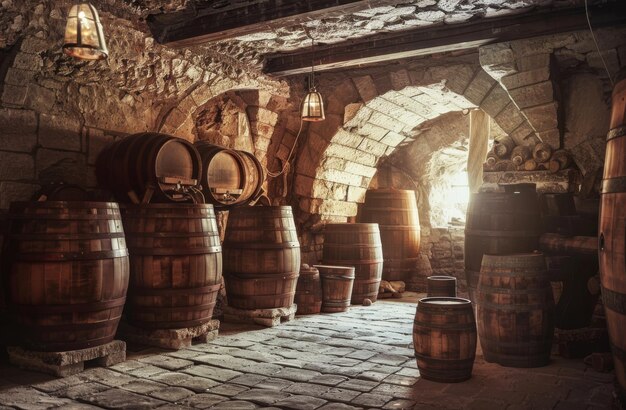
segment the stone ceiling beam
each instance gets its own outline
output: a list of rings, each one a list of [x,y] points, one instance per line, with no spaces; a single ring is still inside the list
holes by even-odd
[[[211,41],[229,39],[290,24],[294,24],[334,13],[344,13],[369,7],[375,2],[367,0],[317,0],[295,1],[257,0],[250,0],[241,4],[218,8],[206,7],[175,12],[150,15],[148,19],[148,24],[155,38],[159,43],[177,47],[187,47],[202,44]],[[388,3],[383,1],[375,3],[378,5]]]
[[[389,34],[383,34],[332,45],[315,47],[315,49],[270,55],[266,56],[264,72],[278,76],[285,76],[309,73],[312,60],[317,71],[356,67],[381,62],[445,52],[474,49],[487,44],[588,29],[584,7],[530,14],[477,20],[468,23],[410,30]],[[590,8],[590,17],[594,28],[622,25],[626,24],[626,2],[618,2]]]

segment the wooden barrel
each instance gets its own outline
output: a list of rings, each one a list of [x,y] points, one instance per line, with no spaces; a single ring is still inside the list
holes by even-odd
[[[357,223],[353,224],[343,223],[325,225],[322,263],[326,265],[355,266],[355,277],[351,299],[351,304],[362,304],[365,299],[376,301],[382,276],[383,262],[383,254],[379,228],[377,224],[369,223]]]
[[[259,161],[251,154],[244,151],[238,151],[215,145],[202,141],[198,141],[194,144],[200,154],[204,168],[201,181],[206,200],[217,208],[246,205],[257,198],[261,192],[264,176],[264,171]]]
[[[431,264],[428,256],[424,254],[420,254],[417,259],[416,268],[416,277],[412,280],[408,280],[406,283],[406,289],[409,291],[419,292],[423,293],[427,292],[428,287],[427,280],[428,276],[433,276],[433,272]]]
[[[129,277],[129,261],[120,212],[117,204],[104,202],[52,202],[15,202],[10,205],[9,230],[4,247],[4,281],[7,286],[7,303],[10,315],[21,343],[30,349],[41,351],[64,351],[81,349],[105,344],[113,340],[125,303]]]
[[[600,212],[599,243],[600,250],[599,254],[602,289],[602,296],[606,314],[607,325],[615,364],[615,371],[619,394],[626,407],[626,243],[624,221],[626,217],[626,142],[626,71],[622,71],[613,91],[612,98],[612,112],[609,132],[607,136],[606,155],[604,170]]]
[[[130,203],[151,202],[180,202],[189,201],[190,197],[186,189],[197,186],[202,176],[201,158],[199,154],[192,144],[180,138],[158,133],[141,133],[126,137],[109,145],[99,155],[96,162],[96,174],[99,185],[112,191],[120,202]]]
[[[130,323],[141,328],[156,329],[183,328],[204,324],[211,319],[222,277],[222,254],[214,211],[212,205],[176,204],[150,204],[146,205],[123,207],[123,219],[130,253],[131,277],[129,288],[129,299],[126,315]]]
[[[538,249],[538,240],[541,229],[540,209],[534,189],[526,184],[519,184],[505,188],[510,192],[485,192],[472,194],[467,213],[465,236],[465,271],[470,300],[475,301],[474,293],[477,285],[483,254],[505,254],[525,252],[531,252]]]
[[[451,276],[429,276],[427,280],[428,297],[456,297],[456,278]]]
[[[293,304],[301,258],[299,244],[291,206],[269,206],[267,207],[244,207],[232,209],[229,214],[224,243],[224,275],[228,305],[240,309],[260,309],[289,307]]]
[[[486,362],[496,362],[507,367],[539,367],[549,364],[554,330],[554,302],[545,260],[541,253],[506,255],[484,255],[476,297],[476,316],[481,346]]]
[[[414,191],[407,190],[377,189],[378,190],[367,190],[364,204],[359,213],[359,221],[366,223],[378,223],[380,231],[384,261],[382,279],[389,281],[400,281],[409,282],[417,277],[416,266],[419,257],[420,241],[420,230],[418,210]]]
[[[319,271],[322,288],[322,306],[321,311],[327,313],[345,312],[349,309],[355,276],[355,267],[321,265],[313,265]]]
[[[437,382],[453,383],[465,381],[471,378],[477,342],[477,331],[471,302],[467,299],[448,297],[429,297],[418,300],[414,322],[413,333],[413,340],[418,369],[422,378]]]
[[[322,292],[319,272],[317,268],[307,266],[303,264],[300,270],[300,275],[298,279],[294,301],[297,305],[297,315],[308,314],[315,314],[320,313],[322,302]]]

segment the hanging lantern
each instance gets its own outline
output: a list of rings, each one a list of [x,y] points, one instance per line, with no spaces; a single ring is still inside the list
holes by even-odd
[[[65,39],[63,47],[64,52],[69,55],[79,59],[94,60],[100,60],[108,57],[108,51],[105,40],[102,25],[100,21],[98,13],[94,6],[89,3],[80,3],[72,6],[68,18],[65,33]]]
[[[301,119],[305,121],[313,122],[325,120],[324,106],[321,94],[316,90],[314,81],[315,79],[314,64],[312,60],[311,72],[309,78],[309,90],[302,102],[301,111]],[[313,38],[312,40],[312,49],[313,47]]]

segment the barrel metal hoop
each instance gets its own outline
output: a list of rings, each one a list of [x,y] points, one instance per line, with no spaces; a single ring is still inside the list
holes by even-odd
[[[614,128],[610,130],[607,134],[606,142],[607,140],[607,142],[613,139],[615,139],[621,137],[626,136],[626,126],[619,126],[621,127]]]
[[[602,180],[602,194],[617,193],[626,192],[626,177],[616,177],[614,178],[610,178]]]
[[[334,280],[351,281],[355,279],[355,276],[347,276],[331,274],[321,274],[322,277],[326,280],[331,279],[329,280]]]
[[[609,309],[622,315],[626,315],[626,294],[618,292],[602,287],[602,298],[604,306]]]
[[[415,356],[420,359],[426,360],[434,362],[445,363],[453,362],[453,363],[461,365],[462,364],[469,365],[474,363],[476,357],[472,357],[467,359],[448,359],[436,358],[431,356],[418,353],[415,353]],[[429,369],[430,372],[433,369]]]
[[[260,300],[273,299],[293,296],[296,293],[292,292],[285,293],[278,294],[262,295],[257,295],[259,294],[251,295],[240,295],[232,294],[228,297],[233,300],[240,300],[249,301],[253,298],[254,301]]]
[[[220,235],[216,232],[153,232],[131,232],[127,231],[127,235],[129,239],[134,238],[182,238],[199,237],[216,238]]]
[[[57,233],[37,232],[39,233],[30,233],[10,234],[9,237],[13,240],[30,240],[38,242],[48,241],[71,240],[100,240],[125,238],[124,232],[98,233],[69,234]]]
[[[217,291],[221,288],[221,283],[218,284],[194,288],[136,288],[131,286],[129,289],[129,296],[164,296],[187,295],[191,295],[206,294]]]
[[[347,260],[349,259],[341,260],[334,260],[324,259],[323,262],[324,264],[332,266],[336,266],[340,265],[342,266],[349,265],[347,266],[358,265],[356,266],[368,265],[383,264],[385,259],[371,259],[367,260],[365,259],[361,259]]]
[[[221,253],[222,250],[220,246],[185,248],[141,248],[128,246],[131,256],[172,256],[193,255],[197,255]]]
[[[428,330],[438,330],[442,329],[448,331],[453,331],[461,333],[467,333],[468,331],[476,333],[476,327],[474,323],[458,324],[460,323],[439,323],[435,324],[431,322],[423,322],[418,320],[414,320],[414,325],[415,325]]]
[[[276,244],[268,243],[241,243],[230,241],[225,241],[222,246],[226,249],[231,250],[239,250],[258,249],[262,250],[267,249],[278,249],[299,248],[300,246],[299,242],[295,241],[290,242],[274,243]]]
[[[21,253],[16,255],[14,261],[23,262],[57,261],[94,260],[119,258],[128,256],[128,249],[124,248],[123,249],[102,251],[78,252],[74,252],[52,253],[48,252],[30,253]]]
[[[125,304],[126,297],[122,297],[106,301],[100,302],[60,305],[37,305],[15,304],[9,305],[9,309],[13,312],[31,314],[38,314],[38,316],[44,316],[50,314],[54,314],[73,313],[77,312],[82,313],[100,311],[122,306]]]

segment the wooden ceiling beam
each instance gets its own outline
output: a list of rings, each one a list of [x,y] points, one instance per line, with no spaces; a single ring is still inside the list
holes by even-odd
[[[258,32],[285,25],[316,18],[322,15],[326,16],[333,13],[343,13],[363,9],[372,5],[373,1],[367,0],[308,0],[304,1],[266,0],[251,0],[242,4],[217,8],[206,6],[196,9],[190,9],[178,12],[150,15],[147,22],[154,37],[159,43],[175,47],[185,47],[197,45],[211,41],[228,39]],[[376,5],[384,4],[388,1],[378,1]]]
[[[316,71],[361,67],[359,66],[406,58],[452,51],[475,49],[480,46],[486,44],[589,29],[584,8],[574,8],[496,18],[482,19],[467,23],[454,24],[403,31],[390,34],[381,34],[331,45],[317,45],[313,51],[309,49],[286,53],[266,55],[264,69],[265,73],[280,76],[286,76],[302,74],[309,72],[313,61]],[[590,8],[590,18],[593,28],[626,25],[626,0]]]

